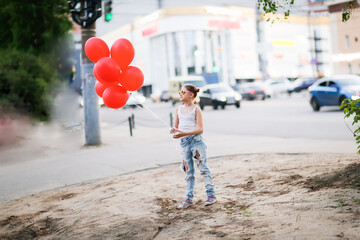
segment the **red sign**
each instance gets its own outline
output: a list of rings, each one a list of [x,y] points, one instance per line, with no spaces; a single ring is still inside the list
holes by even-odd
[[[149,36],[157,32],[158,31],[158,27],[157,23],[155,24],[150,27],[143,30],[142,31],[142,36],[144,37]]]
[[[240,27],[240,23],[239,21],[235,21],[219,20],[209,20],[208,25],[213,28],[222,29],[239,29]]]

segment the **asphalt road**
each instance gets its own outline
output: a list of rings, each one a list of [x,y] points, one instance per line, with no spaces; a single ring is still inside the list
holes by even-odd
[[[228,105],[225,110],[213,110],[211,106],[205,107],[203,111],[205,130],[206,132],[236,135],[265,137],[288,138],[296,138],[324,140],[354,140],[351,132],[346,125],[352,128],[350,120],[344,118],[343,112],[337,107],[323,107],[320,112],[314,112],[309,103],[309,98],[307,92],[290,95],[285,95],[272,99],[253,101],[242,101],[240,109]],[[128,116],[134,114],[136,122],[140,125],[152,127],[166,127],[166,123],[170,125],[170,113],[174,113],[175,108],[179,106],[179,103],[174,107],[169,103],[152,103],[151,101],[145,104],[152,111],[163,121],[158,120],[153,114],[146,109],[139,108],[122,110],[122,109],[116,111],[105,108],[101,109],[102,121],[111,124],[117,123]]]
[[[21,141],[15,145],[0,149],[0,201],[6,201],[26,195],[50,189],[87,182],[179,162],[180,148],[177,140],[172,139],[168,131],[170,123],[170,114],[176,109],[169,103],[154,103],[150,101],[146,104],[146,108],[133,108],[115,110],[104,107],[100,109],[102,145],[97,147],[84,147],[83,109],[78,106],[77,94],[67,91],[59,96],[54,113],[53,123],[32,126],[27,135],[22,136]],[[258,153],[312,153],[316,152],[333,153],[356,153],[356,146],[352,134],[346,126],[345,121],[351,126],[350,120],[344,120],[343,113],[336,107],[323,109],[319,112],[313,112],[308,102],[307,93],[290,96],[285,95],[279,98],[262,101],[243,101],[240,109],[230,106],[223,110],[214,110],[210,107],[206,107],[203,111],[205,130],[204,134],[208,148],[208,156],[210,160],[215,157],[237,154]],[[135,120],[135,128],[131,138],[127,120],[133,113]]]

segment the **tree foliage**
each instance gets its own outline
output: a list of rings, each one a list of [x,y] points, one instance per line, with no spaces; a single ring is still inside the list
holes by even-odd
[[[40,120],[47,120],[50,114],[49,109],[51,86],[53,86],[53,74],[50,68],[40,58],[28,53],[16,50],[9,49],[0,51],[0,78],[0,109],[2,113],[2,118],[7,111],[20,113],[29,115]]]
[[[274,14],[280,12],[284,12],[284,15],[286,19],[290,14],[290,9],[294,4],[295,0],[285,0],[281,1],[277,0],[258,0],[257,7],[263,11],[264,13],[265,14],[270,13]]]
[[[346,22],[350,19],[352,12],[353,8],[354,9],[356,5],[356,0],[351,0],[353,1],[350,1],[344,4],[342,15],[342,22]]]
[[[353,120],[352,125],[354,125],[358,126],[354,132],[353,133],[358,147],[357,147],[359,155],[360,153],[360,127],[359,123],[360,119],[360,99],[356,100],[345,99],[342,103],[341,106],[342,110],[343,109],[345,116],[345,118],[352,118]]]
[[[54,0],[50,1],[42,0],[29,0],[25,1],[21,0],[15,0],[9,1],[1,0],[2,4],[0,17],[1,21],[1,37],[0,48],[11,48],[37,55],[37,54],[52,51],[53,45],[71,29],[72,25],[67,15],[69,11],[66,0]]]
[[[291,9],[295,2],[295,0],[257,0],[257,5],[258,9],[261,9],[264,13],[265,14],[270,13],[274,14],[280,12],[284,12],[285,19],[290,15]],[[356,0],[352,0],[345,3],[344,6],[342,14],[342,21],[345,22],[349,20],[351,16],[352,12],[356,5]]]
[[[66,0],[29,0],[25,1],[19,0],[14,0],[10,1],[0,0],[1,5],[0,14],[0,82],[0,102],[1,106],[0,110],[9,109],[16,109],[16,111],[27,112],[31,115],[41,119],[46,119],[49,114],[49,95],[54,83],[69,76],[71,70],[72,40],[69,31],[72,27],[72,23],[69,19],[68,15],[69,11]]]

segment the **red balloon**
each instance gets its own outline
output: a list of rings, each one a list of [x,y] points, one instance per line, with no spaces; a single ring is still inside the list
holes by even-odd
[[[95,85],[95,91],[99,97],[102,97],[103,93],[105,90],[105,89],[109,87],[110,86],[105,85],[98,81],[97,81]]]
[[[94,66],[93,71],[94,76],[98,81],[99,79],[99,78],[96,71],[95,67]]]
[[[109,48],[105,42],[101,39],[100,38],[92,37],[87,40],[85,44],[85,52],[88,58],[92,61],[96,63],[97,62],[102,58],[107,57],[109,57]]]
[[[132,61],[134,57],[135,51],[133,46],[130,41],[124,38],[120,38],[114,42],[111,48],[111,58],[113,58],[119,65],[121,69],[123,69],[127,67]]]
[[[111,87],[107,87],[103,93],[102,97],[105,105],[109,107],[110,108],[119,108],[123,107],[126,103],[128,99],[130,94],[124,88],[120,86],[109,86]]]
[[[99,81],[105,84],[108,84],[116,82],[119,80],[121,73],[120,67],[119,66],[116,62],[116,61],[108,57],[107,57],[100,59],[95,65],[93,70],[94,74]]]
[[[139,89],[140,89],[143,84],[144,80],[144,77],[142,71],[138,68],[133,66],[129,66],[123,70],[121,78],[119,81],[122,86],[126,89],[130,91],[135,91]]]
[[[109,86],[119,85],[119,79],[115,80],[117,81],[109,82],[102,82],[101,78],[100,80],[99,78],[95,67],[94,66],[93,71],[95,77],[98,81],[99,82],[108,87]],[[121,73],[120,76],[121,78]]]

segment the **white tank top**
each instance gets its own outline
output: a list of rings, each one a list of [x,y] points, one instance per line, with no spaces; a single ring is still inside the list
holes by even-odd
[[[179,130],[184,132],[188,132],[192,131],[196,129],[196,121],[195,110],[197,107],[195,106],[193,110],[190,113],[186,114],[182,114],[182,112],[181,112],[184,105],[183,105],[179,107],[178,112],[179,125],[178,128]]]

